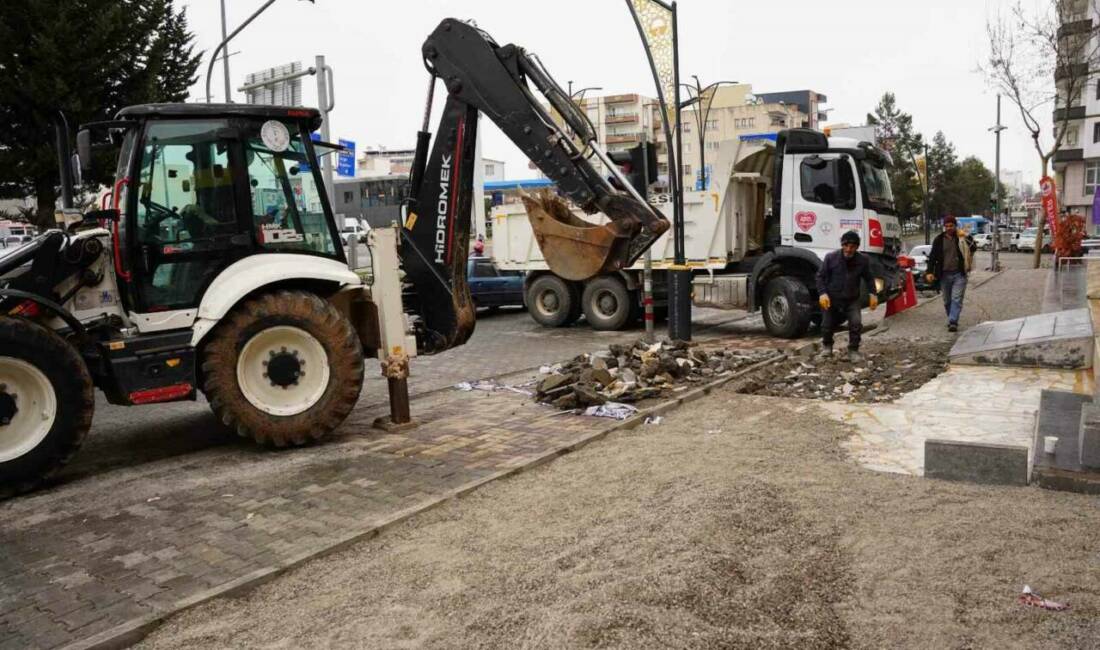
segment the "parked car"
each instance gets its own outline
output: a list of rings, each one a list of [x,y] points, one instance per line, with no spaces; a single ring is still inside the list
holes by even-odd
[[[341,236],[346,246],[350,246],[353,242],[364,241],[363,237],[370,231],[370,226],[364,222],[355,222],[353,223],[346,223],[344,227],[341,231]]]
[[[503,306],[524,306],[524,273],[520,271],[501,271],[496,268],[491,258],[485,257],[471,257],[468,261],[468,283],[476,306],[493,309]]]
[[[977,233],[971,237],[980,250],[991,250],[992,246],[992,237],[991,233]]]
[[[1037,232],[1037,228],[1028,228],[1021,232],[1016,240],[1016,250],[1023,251],[1034,251]],[[1048,230],[1044,230],[1043,241],[1043,252],[1051,252],[1050,238],[1050,234]]]
[[[914,277],[914,284],[916,288],[921,289],[931,288],[926,281],[928,256],[931,249],[931,245],[925,244],[913,247],[908,253],[908,256],[914,260],[914,265],[911,270]]]

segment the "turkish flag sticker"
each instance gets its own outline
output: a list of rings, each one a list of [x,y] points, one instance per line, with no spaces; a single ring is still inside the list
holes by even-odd
[[[868,219],[869,231],[869,246],[878,247],[884,247],[884,240],[882,228],[880,221],[876,219]]]
[[[803,231],[809,231],[816,224],[817,216],[813,211],[800,211],[795,214],[795,221],[798,227]]]

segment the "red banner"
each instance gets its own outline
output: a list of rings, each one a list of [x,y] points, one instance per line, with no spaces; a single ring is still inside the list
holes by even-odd
[[[1054,180],[1049,177],[1045,176],[1040,180],[1041,196],[1041,205],[1046,221],[1049,226],[1052,240],[1056,236],[1057,230],[1057,207],[1056,188]]]

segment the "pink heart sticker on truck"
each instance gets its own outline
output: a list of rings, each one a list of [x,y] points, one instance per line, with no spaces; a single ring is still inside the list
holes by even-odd
[[[809,231],[815,225],[817,217],[815,213],[811,211],[800,211],[795,214],[795,222],[800,229],[804,231]]]

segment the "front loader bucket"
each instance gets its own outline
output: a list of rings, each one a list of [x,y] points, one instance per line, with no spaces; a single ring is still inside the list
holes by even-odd
[[[575,216],[561,199],[549,193],[541,193],[533,197],[527,196],[521,197],[537,241],[544,258],[552,271],[559,276],[568,280],[581,281],[622,268],[631,237],[615,221],[604,225],[598,225],[587,222]]]

